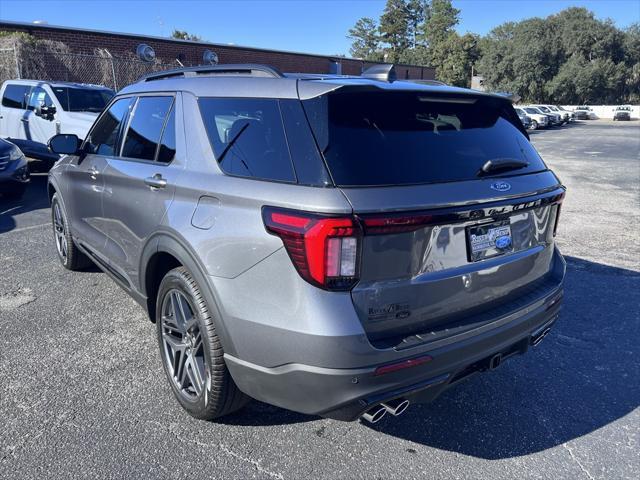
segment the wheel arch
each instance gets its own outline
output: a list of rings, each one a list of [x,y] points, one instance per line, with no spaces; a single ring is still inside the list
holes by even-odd
[[[211,314],[216,319],[216,329],[222,343],[224,351],[233,355],[235,351],[232,340],[228,335],[218,296],[212,286],[204,267],[191,250],[180,238],[169,232],[163,232],[156,235],[148,242],[141,258],[140,281],[140,287],[146,299],[148,315],[151,321],[155,323],[155,317],[158,289],[164,275],[174,268],[181,266],[185,267],[193,277],[205,298]]]

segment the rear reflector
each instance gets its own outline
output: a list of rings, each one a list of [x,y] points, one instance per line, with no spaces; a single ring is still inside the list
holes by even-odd
[[[434,359],[428,355],[415,358],[406,360],[400,362],[377,367],[374,372],[374,376],[378,376],[409,368],[421,365],[426,363]]]

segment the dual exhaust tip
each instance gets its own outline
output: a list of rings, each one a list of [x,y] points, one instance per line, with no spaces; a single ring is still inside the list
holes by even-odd
[[[374,424],[378,422],[388,413],[394,416],[398,416],[405,412],[410,403],[408,400],[401,398],[382,403],[381,403],[373,407],[363,414],[361,418],[369,423]]]

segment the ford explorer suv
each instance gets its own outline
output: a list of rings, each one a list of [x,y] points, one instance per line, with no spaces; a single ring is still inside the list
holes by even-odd
[[[48,139],[59,133],[73,134],[83,139],[98,115],[113,96],[114,92],[106,87],[84,84],[27,80],[11,80],[4,82],[0,90],[0,137],[8,139],[19,147],[28,156],[44,160],[57,160],[60,156],[54,155],[47,149]]]
[[[460,88],[396,81],[392,67],[379,64],[358,77],[283,73],[263,65],[220,65],[154,73],[118,92],[83,140],[72,134],[55,135],[48,144],[53,152],[66,155],[49,172],[49,187],[55,248],[63,267],[74,271],[94,262],[146,310],[156,327],[160,355],[169,384],[181,406],[198,419],[214,419],[239,409],[251,398],[299,412],[337,419],[376,422],[386,415],[400,415],[411,402],[424,403],[471,375],[497,367],[541,342],[558,317],[563,291],[564,261],[554,241],[565,188],[537,153],[508,98]]]

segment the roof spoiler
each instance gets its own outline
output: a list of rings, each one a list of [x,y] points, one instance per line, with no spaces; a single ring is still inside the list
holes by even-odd
[[[393,64],[377,64],[368,68],[362,72],[361,77],[368,78],[381,81],[390,82],[388,83],[394,82],[397,78],[396,72]]]

